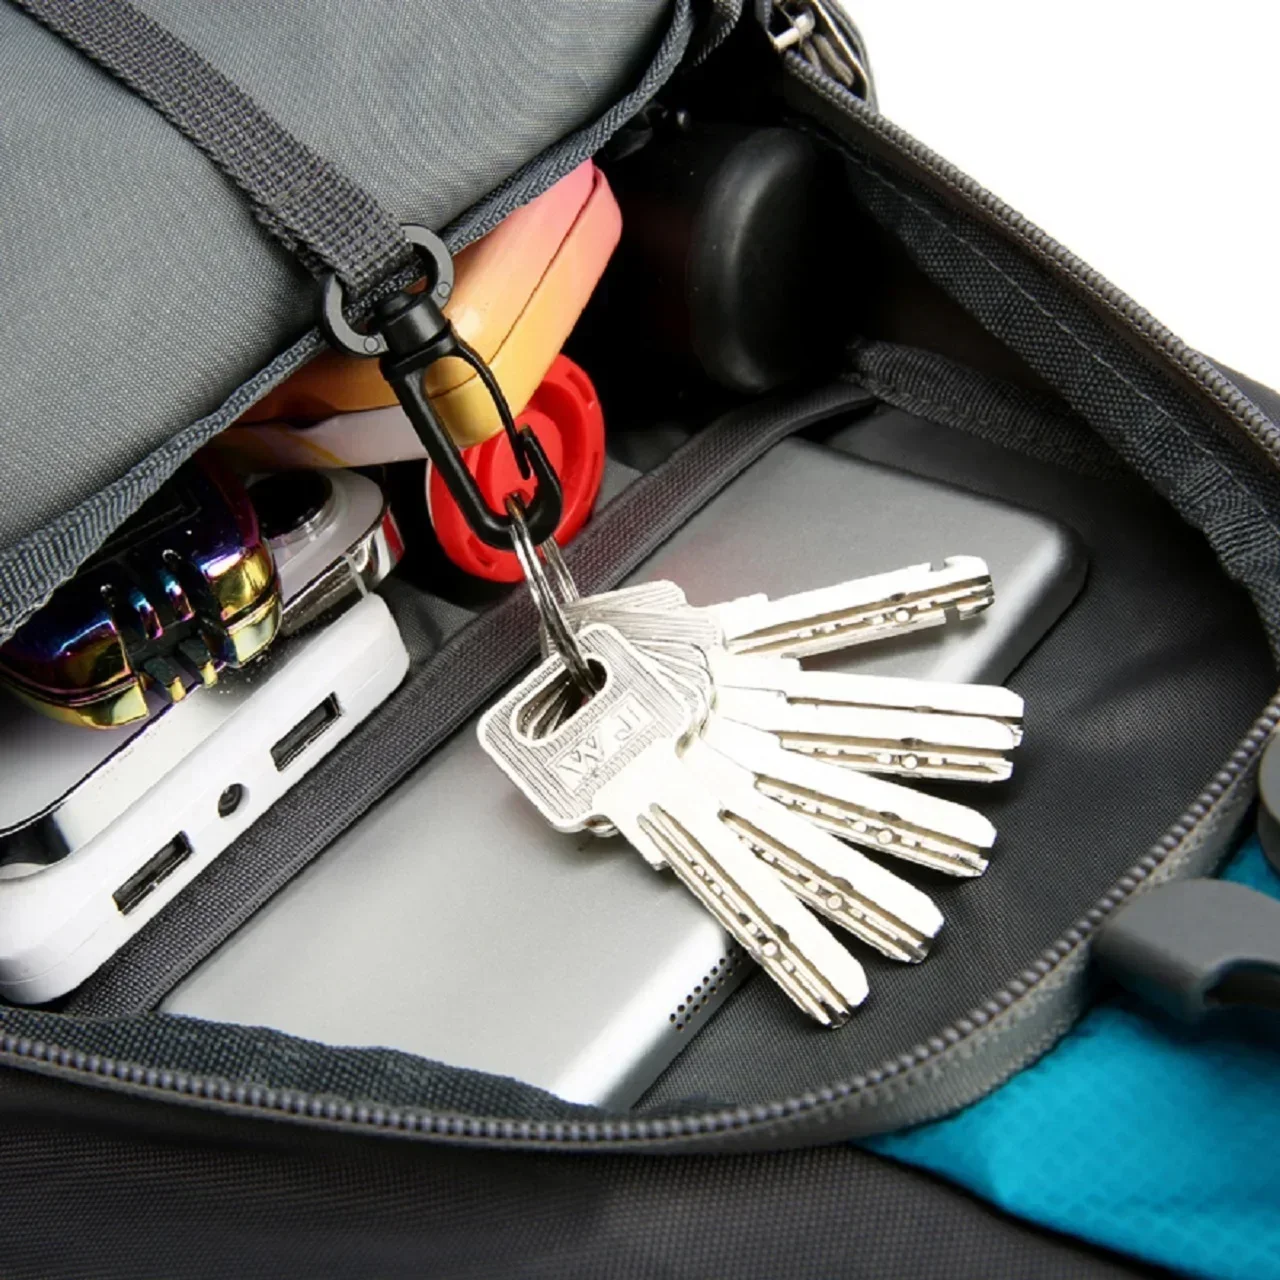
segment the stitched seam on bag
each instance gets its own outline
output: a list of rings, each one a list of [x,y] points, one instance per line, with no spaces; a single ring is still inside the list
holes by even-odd
[[[948,415],[962,428],[970,424],[982,427],[993,433],[1010,434],[1008,427],[953,405],[946,404],[917,392],[906,390],[896,384],[888,382],[874,375],[861,373],[857,375],[858,381],[882,399],[888,400],[892,397],[899,406],[926,418],[932,415]]]
[[[1108,456],[1091,452],[1084,446],[1055,449],[1044,437],[1021,428],[1013,414],[1005,421],[994,421],[907,388],[900,382],[883,379],[873,374],[859,371],[847,375],[848,380],[871,391],[887,404],[944,426],[971,434],[977,439],[1016,452],[1022,457],[1064,469],[1075,475],[1091,479],[1112,480],[1133,475],[1132,471],[1113,450]],[[1094,436],[1100,445],[1107,445],[1101,436]]]
[[[1227,479],[1260,515],[1263,523],[1280,542],[1280,527],[1251,488],[1201,442],[1167,409],[1156,401],[1111,364],[1063,319],[1053,313],[1024,286],[980,248],[942,218],[921,199],[898,187],[859,157],[850,154],[850,162],[895,196],[913,207],[955,243],[962,246],[990,268],[1097,364],[1140,399],[1148,404],[1207,459],[1214,471]]]

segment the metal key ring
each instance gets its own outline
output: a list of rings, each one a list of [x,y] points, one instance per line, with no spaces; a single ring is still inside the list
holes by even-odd
[[[511,522],[513,548],[519,560],[542,621],[557,652],[563,661],[570,676],[583,692],[589,694],[596,692],[599,686],[586,658],[553,590],[526,523],[524,503],[518,494],[510,494],[504,503]]]
[[[540,545],[540,550],[551,580],[557,592],[561,604],[568,604],[580,599],[580,592],[564,559],[558,544],[552,536]]]

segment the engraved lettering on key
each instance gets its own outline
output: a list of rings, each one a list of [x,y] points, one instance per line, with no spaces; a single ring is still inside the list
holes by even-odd
[[[653,717],[633,698],[624,702],[603,719],[598,726],[582,743],[574,745],[550,763],[570,785],[579,785],[610,760],[644,729],[653,723]]]

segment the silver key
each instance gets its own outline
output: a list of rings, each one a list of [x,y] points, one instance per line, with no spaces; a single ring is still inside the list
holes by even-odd
[[[1024,705],[1022,697],[1002,686],[967,684],[829,671],[807,671],[795,660],[736,655],[714,650],[708,656],[711,674],[717,689],[736,688],[773,691],[795,704],[830,705],[919,712],[937,716],[951,715],[995,720],[1008,727],[1016,744],[1022,742]]]
[[[892,959],[920,962],[943,924],[942,914],[926,894],[806,820],[803,816],[765,797],[756,788],[756,775],[729,760],[700,738],[694,738],[684,749],[684,760],[713,787],[722,804],[722,819],[801,901]]]
[[[987,852],[993,847],[997,832],[989,820],[976,810],[884,780],[838,768],[783,749],[772,735],[712,716],[700,732],[705,745],[752,774],[756,791],[832,834],[850,842],[955,876],[979,876],[988,866]]]
[[[611,621],[616,611],[681,613],[700,614],[715,626],[715,643],[731,653],[794,657],[821,653],[939,625],[952,617],[969,618],[992,604],[994,590],[985,562],[974,556],[948,558],[940,569],[922,564],[771,600],[760,594],[697,609],[685,605],[684,594],[676,584],[659,581],[564,602],[570,622]]]
[[[991,782],[1008,779],[1013,770],[1006,754],[1016,746],[1016,736],[1006,723],[981,718],[829,704],[797,704],[769,691],[730,688],[716,691],[715,712],[724,719],[740,722],[773,734],[785,749],[857,770],[934,779]]]
[[[563,560],[558,553],[545,555],[552,543],[544,545],[544,555],[554,581],[564,615],[574,629],[594,623],[613,625],[627,633],[621,621],[635,614],[648,613],[660,618],[686,607],[684,592],[674,583],[664,580],[638,584],[582,598]],[[577,704],[571,682],[565,681],[560,692],[550,691],[546,720],[548,725],[567,718]],[[540,626],[540,648],[544,659],[552,650],[551,637],[544,621]],[[704,634],[707,626],[703,623],[698,635]]]
[[[613,628],[589,625],[578,635],[579,644],[606,672],[605,683],[576,715],[539,741],[520,732],[521,708],[560,676],[563,666],[558,658],[547,661],[481,717],[478,732],[482,746],[553,826],[564,831],[582,830],[594,818],[611,822],[654,865],[666,864],[733,937],[752,955],[796,1004],[825,1026],[840,1025],[868,993],[862,967],[722,822],[719,801],[678,756],[678,745],[691,726],[692,711],[659,671]]]
[[[561,600],[561,606],[569,620],[576,626],[588,625],[593,622],[602,622],[611,615],[624,611],[662,613],[687,606],[687,600],[682,589],[666,579],[632,585],[585,597],[576,595]]]
[[[926,563],[772,600],[762,595],[746,597],[709,608],[722,629],[724,647],[731,652],[788,657],[802,657],[941,625],[952,617],[967,619],[991,605],[995,593],[986,563],[975,556],[950,557],[937,569]]]
[[[666,579],[635,584],[585,597],[575,596],[561,601],[566,614],[577,626],[601,621],[603,616],[622,611],[632,611],[661,613],[688,605],[683,589]]]
[[[680,641],[647,643],[635,641],[636,648],[657,664],[662,672],[691,709],[695,725],[702,722],[711,711],[711,685],[704,652],[695,645]],[[544,736],[557,725],[564,722],[582,705],[583,699],[580,692],[566,676],[533,699],[522,711],[522,730],[535,738]],[[597,831],[605,828],[593,826]]]
[[[704,653],[695,646],[681,642],[663,643],[636,644],[643,654],[654,662],[676,691],[687,702],[692,714],[692,725],[699,726],[706,720],[711,708],[711,686]],[[607,822],[597,819],[587,825],[595,834],[603,836],[618,835],[617,829]],[[573,708],[561,709],[559,724]]]
[[[788,752],[762,732],[700,711],[697,717],[705,736],[722,747],[735,741],[743,750],[723,752],[761,775],[758,785],[762,793],[831,833],[854,843],[956,875],[975,876],[988,866],[984,853],[994,844],[996,830],[981,814],[964,806],[925,795],[891,783],[867,779]],[[804,671],[795,661],[734,656],[713,648],[702,671],[686,664],[684,676],[709,678],[723,672],[728,684],[805,689],[810,676],[827,694],[848,697],[848,689],[834,684],[847,681],[864,701],[876,700],[899,707],[924,705],[964,713],[979,707],[999,712],[1009,727],[1010,741],[1016,741],[1022,700],[1005,689]],[[625,610],[614,613],[624,634],[633,625],[646,637],[661,631],[662,618],[626,617]],[[667,657],[660,644],[648,640],[645,652],[661,662]]]
[[[721,631],[716,621],[705,611],[686,606],[682,592],[671,583],[641,584],[654,590],[629,589],[580,599],[565,606],[565,615],[574,627],[596,623],[614,626],[623,631],[633,643],[642,648],[648,643],[680,643],[697,645],[706,650],[718,647],[721,641]],[[674,590],[658,592],[659,587]]]
[[[1005,755],[1021,742],[1022,699],[1006,689],[821,672],[805,672],[793,661],[730,654],[718,645],[706,611],[676,608],[664,614],[629,608],[599,598],[599,620],[608,620],[651,656],[663,660],[665,639],[682,646],[696,645],[705,655],[714,689],[715,704],[722,716],[774,733],[786,748],[863,771],[946,780],[999,781],[1011,776],[1012,765]],[[688,663],[670,669],[687,685],[691,674],[696,681],[702,674]]]

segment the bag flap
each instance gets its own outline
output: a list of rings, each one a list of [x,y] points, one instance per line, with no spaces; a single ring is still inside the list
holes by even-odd
[[[0,5],[0,319],[8,374],[0,383],[0,435],[11,485],[0,521],[1,636],[44,595],[177,463],[151,455],[185,428],[217,410],[237,387],[313,326],[316,284],[255,221],[243,196],[206,158],[148,105],[17,8]],[[391,4],[344,1],[317,6],[204,5],[191,0],[149,0],[146,11],[242,88],[286,129],[368,191],[396,218],[448,230],[453,246],[485,232],[510,207],[552,182],[566,161],[553,147],[641,83],[657,54],[668,71],[683,51],[689,31],[672,32],[670,0],[595,0],[567,11],[554,1]],[[74,510],[132,471],[134,484],[122,500]]]

